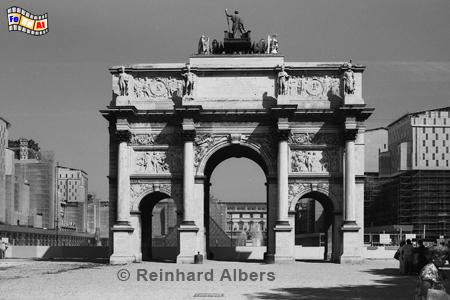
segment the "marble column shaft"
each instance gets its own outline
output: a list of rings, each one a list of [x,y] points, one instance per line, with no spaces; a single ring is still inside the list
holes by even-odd
[[[187,224],[192,225],[194,224],[193,206],[194,186],[195,181],[194,178],[194,147],[192,139],[186,139],[184,142],[184,163],[183,186],[183,223],[187,225]]]
[[[355,213],[355,160],[354,154],[355,140],[351,139],[347,139],[345,142],[345,149],[346,153],[345,158],[345,221],[350,222],[355,222],[356,218]]]
[[[128,158],[129,160],[127,141],[122,139],[119,144],[118,155],[118,183],[117,190],[118,188],[117,211],[117,218],[116,223],[120,225],[129,225],[130,216],[129,213],[129,202],[130,184],[129,167]]]
[[[278,151],[278,197],[278,218],[277,223],[282,224],[288,224],[288,144],[287,139],[282,138],[279,140]]]

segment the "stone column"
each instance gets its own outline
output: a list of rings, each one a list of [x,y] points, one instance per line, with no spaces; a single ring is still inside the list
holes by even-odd
[[[118,159],[117,189],[118,191],[117,216],[115,224],[118,225],[130,225],[129,201],[130,189],[129,162],[128,139],[129,141],[130,133],[127,131],[118,131],[117,136],[119,140]]]
[[[130,193],[129,155],[128,144],[127,146],[130,136],[130,132],[125,130],[115,132],[119,143],[118,155],[117,182],[117,213],[115,222],[112,229],[113,235],[113,253],[110,258],[110,264],[125,264],[134,262],[136,258],[133,254],[132,240],[131,236],[134,229],[130,225],[129,197]]]
[[[278,157],[277,161],[278,167],[277,173],[278,179],[278,216],[277,225],[289,225],[288,218],[288,145],[287,138],[289,134],[289,130],[279,131],[278,153]]]
[[[195,208],[194,197],[195,197],[194,190],[195,179],[194,166],[194,150],[195,128],[193,122],[189,122],[183,121],[183,128],[184,150],[184,162],[183,185],[183,220],[179,227],[179,243],[180,251],[177,257],[177,263],[193,263],[195,254],[200,251],[197,241],[197,234],[199,230],[194,221],[195,218],[194,213]]]
[[[185,225],[195,226],[193,211],[194,183],[195,185],[194,172],[194,145],[195,131],[192,130],[183,132],[184,142],[184,162],[183,185],[183,220],[182,224]]]
[[[354,155],[355,141],[355,131],[347,131],[344,136],[345,140],[345,196],[345,224],[356,224],[355,211],[355,159]]]
[[[355,159],[354,151],[357,132],[356,126],[352,126],[351,128],[346,128],[344,133],[345,147],[345,163],[344,184],[345,188],[344,199],[344,207],[345,207],[343,224],[341,228],[342,232],[342,254],[339,261],[344,264],[351,264],[360,263],[363,261],[362,252],[362,243],[359,232],[361,228],[356,222],[355,192],[356,188],[355,183]]]
[[[287,119],[283,119],[278,121],[278,158],[277,162],[278,166],[277,171],[278,199],[278,212],[277,217],[278,217],[276,225],[273,229],[275,233],[275,252],[274,261],[277,263],[290,262],[294,260],[294,249],[295,241],[292,237],[291,233],[292,229],[291,225],[288,220],[288,174],[289,170],[288,159],[289,152],[288,147],[288,139],[290,132],[289,125]]]

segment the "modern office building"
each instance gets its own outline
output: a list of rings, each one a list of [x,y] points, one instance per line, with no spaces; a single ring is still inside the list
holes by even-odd
[[[17,184],[14,184],[15,189],[14,202],[15,208],[19,214],[24,215],[28,207],[28,224],[24,224],[19,220],[20,224],[36,227],[51,228],[55,227],[54,209],[55,199],[55,170],[54,153],[51,151],[41,151],[38,144],[32,140],[23,138],[16,140],[10,140],[7,147],[14,152],[14,178]],[[27,204],[27,193],[29,193],[29,206]]]
[[[365,196],[366,226],[403,225],[413,225],[413,233],[428,237],[438,238],[442,236],[450,237],[450,138],[450,107],[408,113],[387,126],[387,150],[379,153],[379,176],[372,172],[366,173]],[[366,151],[373,151],[380,143],[372,143],[366,139]],[[366,155],[366,158],[376,159],[376,156]]]
[[[87,173],[82,170],[60,166],[56,166],[57,174],[57,206],[58,210],[57,221],[60,228],[73,228],[79,232],[86,232],[88,223],[87,213],[88,203],[88,178]]]

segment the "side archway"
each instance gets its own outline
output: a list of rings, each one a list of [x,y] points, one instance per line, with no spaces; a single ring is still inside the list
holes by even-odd
[[[294,191],[290,184],[290,197],[289,210],[291,214],[295,216],[295,244],[304,246],[317,247],[323,251],[323,260],[332,260],[335,255],[333,254],[339,246],[336,234],[336,222],[335,218],[336,212],[336,203],[329,195],[329,190],[324,186],[318,186],[314,184],[303,184]],[[301,253],[307,253],[307,248],[300,248],[303,252],[299,251],[297,259],[303,259],[302,255],[309,255]],[[316,202],[320,204],[323,210],[319,216],[320,207],[316,207]],[[312,224],[311,228],[305,229],[304,226],[308,227],[308,224]],[[307,214],[309,219],[305,221],[305,214]],[[303,220],[300,219],[303,212]]]
[[[177,212],[177,206],[174,200],[166,193],[159,191],[154,191],[144,196],[139,203],[138,209],[140,213],[141,235],[141,246],[142,260],[171,261],[176,261],[176,257],[178,253],[178,246],[177,229],[180,222]]]

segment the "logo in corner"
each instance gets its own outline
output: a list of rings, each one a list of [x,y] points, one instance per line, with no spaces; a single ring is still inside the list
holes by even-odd
[[[39,36],[48,33],[48,14],[46,13],[39,15],[34,15],[23,9],[22,8],[13,6],[7,9],[8,27],[9,31],[18,31],[26,33],[32,35]]]

